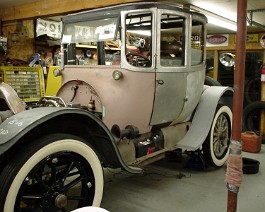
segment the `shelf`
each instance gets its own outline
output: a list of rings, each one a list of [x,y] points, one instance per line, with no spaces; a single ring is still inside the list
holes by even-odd
[[[81,44],[76,44],[77,49],[78,48],[83,48],[94,49],[98,48],[96,46]],[[105,50],[113,50],[120,51],[120,48],[112,47],[105,47]]]

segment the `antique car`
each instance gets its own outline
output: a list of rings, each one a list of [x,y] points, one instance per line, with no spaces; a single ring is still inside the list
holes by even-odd
[[[26,107],[12,88],[3,82],[0,83],[1,116],[0,133],[0,163],[1,167],[0,182],[0,210],[4,212],[17,211],[68,211],[89,205],[100,206],[104,184],[104,168],[121,169],[134,174],[142,173],[145,165],[165,158],[166,153],[176,150],[184,152],[199,152],[208,166],[221,167],[226,162],[230,140],[232,117],[231,106],[233,91],[230,87],[204,85],[205,75],[205,55],[206,16],[179,5],[149,2],[140,2],[113,6],[105,8],[100,8],[69,15],[62,17],[62,30],[60,68],[54,71],[55,76],[62,78],[62,85],[55,96],[44,96],[31,108]]]

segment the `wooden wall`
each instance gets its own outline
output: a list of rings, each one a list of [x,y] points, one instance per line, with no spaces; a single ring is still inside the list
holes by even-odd
[[[7,58],[26,60],[27,61],[31,55],[37,51],[36,46],[34,46],[34,19],[44,17],[66,14],[89,9],[118,4],[132,2],[136,2],[140,0],[115,0],[101,1],[79,0],[36,0],[35,2],[29,3],[24,4],[6,8],[0,8],[0,20],[2,20],[2,32],[0,35],[8,38],[8,53],[5,55],[0,55],[0,63]],[[23,25],[27,28],[28,32],[28,36],[22,39],[18,42],[13,42],[11,38],[12,38],[12,34],[16,28],[16,20],[23,20]]]
[[[12,7],[4,8],[0,8],[0,18],[2,21],[22,19],[28,19],[48,16],[60,14],[64,14],[88,9],[101,7],[118,4],[132,2],[136,2],[141,0],[111,0],[103,1],[83,0],[36,0],[35,2],[29,3],[24,4]]]
[[[34,53],[34,21],[32,20],[25,20],[23,21],[22,22],[23,30],[17,35],[18,39],[19,40],[15,41],[13,35],[16,31],[17,27],[17,21],[7,21],[2,23],[2,35],[3,37],[7,37],[8,40],[7,45],[7,54],[5,55],[0,55],[0,61],[6,60],[7,58],[25,60],[23,61],[28,61],[29,57]]]

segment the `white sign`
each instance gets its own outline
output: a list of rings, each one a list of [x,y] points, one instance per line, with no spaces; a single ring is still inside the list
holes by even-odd
[[[99,40],[103,40],[112,39],[115,37],[115,33],[116,25],[112,24],[111,24],[109,25],[108,25],[97,27],[96,32],[96,34],[99,34]]]
[[[36,30],[36,36],[46,35],[45,34],[50,37],[60,39],[61,37],[61,22],[51,21],[49,20],[37,19]]]
[[[206,40],[206,45],[207,47],[222,46],[228,46],[229,36],[229,34],[214,34],[212,35],[207,35]]]
[[[62,42],[62,44],[70,44],[72,39],[72,35],[63,35]]]
[[[77,26],[79,25],[75,26],[75,41],[78,42],[84,42],[92,38],[93,38],[93,34],[92,32],[94,29],[90,27],[86,26]]]

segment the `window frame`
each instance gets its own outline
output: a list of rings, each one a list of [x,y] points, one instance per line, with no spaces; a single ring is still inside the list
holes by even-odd
[[[121,35],[122,42],[121,47],[121,68],[122,68],[133,71],[146,72],[154,72],[155,68],[155,51],[156,47],[155,43],[156,37],[156,25],[155,27],[156,13],[157,9],[155,8],[151,8],[147,9],[142,9],[126,11],[121,11],[121,28],[122,26]],[[150,57],[152,57],[150,61],[151,61],[151,63],[150,67],[133,66],[127,62],[126,55],[126,31],[127,33],[126,24],[126,18],[128,14],[133,14],[136,13],[151,13],[152,18],[151,37],[151,41],[150,39],[151,45],[151,52]]]
[[[157,47],[157,71],[160,72],[185,72],[189,70],[188,67],[188,48],[187,48],[190,44],[190,39],[188,39],[190,34],[190,32],[188,28],[190,25],[190,15],[189,13],[185,13],[181,11],[176,11],[164,9],[160,9],[158,10],[157,25],[157,39],[156,43]],[[184,57],[183,65],[179,66],[171,66],[173,67],[167,66],[162,66],[161,63],[161,58],[160,54],[161,50],[161,43],[160,45],[161,39],[161,20],[163,15],[166,15],[164,14],[180,16],[184,18],[184,24],[183,31],[184,45],[182,45],[183,51],[185,51],[183,55]]]

